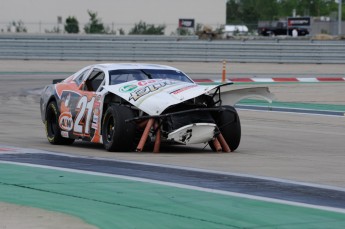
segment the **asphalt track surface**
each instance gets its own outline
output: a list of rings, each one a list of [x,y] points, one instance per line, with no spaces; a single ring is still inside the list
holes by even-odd
[[[7,153],[0,156],[0,160],[5,161],[62,168],[125,176],[134,177],[179,184],[230,192],[276,199],[320,206],[339,208],[345,209],[345,197],[344,193],[345,189],[341,190],[335,190],[324,188],[308,186],[308,185],[287,183],[282,181],[262,179],[222,173],[213,173],[206,171],[201,171],[159,166],[118,161],[105,160],[92,158],[72,157],[62,155],[39,153],[12,154]]]
[[[161,154],[152,154],[148,148],[142,153],[107,153],[101,146],[79,142],[71,146],[51,146],[46,142],[43,126],[39,118],[38,98],[35,92],[52,79],[73,71],[73,64],[47,62],[40,66],[35,62],[0,62],[3,70],[0,76],[0,89],[1,117],[0,144],[4,146],[46,150],[56,152],[58,155],[44,154],[1,154],[0,159],[59,167],[67,167],[84,170],[87,165],[101,173],[113,173],[136,177],[177,183],[214,190],[220,190],[320,206],[344,209],[345,167],[345,126],[344,117],[340,115],[344,111],[345,101],[345,83],[332,83],[310,84],[299,83],[283,84],[268,84],[271,90],[280,102],[289,102],[294,109],[302,104],[308,110],[327,110],[338,112],[338,116],[328,114],[310,115],[297,113],[272,112],[274,106],[267,106],[271,112],[239,110],[243,131],[242,143],[236,153],[224,154],[213,153],[202,145],[190,147],[163,147]],[[325,77],[344,76],[344,67],[337,65],[268,65],[263,70],[262,65],[243,65],[230,66],[238,76],[261,76],[273,76],[276,70],[283,76]],[[221,66],[205,63],[167,63],[181,69],[193,76],[209,77],[204,73],[216,74],[221,71]],[[224,219],[217,221],[225,224],[220,227],[256,227],[260,226],[275,227],[284,221],[285,228],[292,228],[291,217],[284,220],[274,222],[270,219],[260,223],[256,221],[249,224],[230,224]],[[127,162],[94,160],[88,157],[97,157],[138,162],[159,164],[161,166],[133,165]],[[333,228],[344,228],[343,215],[332,216]],[[212,173],[176,169],[168,166],[203,169]],[[315,227],[321,218],[316,216],[308,227]],[[70,155],[81,156],[78,160],[64,157],[61,153]],[[78,62],[74,64],[75,70],[89,63]],[[299,221],[294,227],[298,228],[305,222]],[[99,224],[87,221],[101,228],[107,228]],[[236,88],[252,86],[240,84]],[[64,212],[60,209],[49,209],[55,211]],[[189,224],[197,227],[201,224]],[[80,214],[76,216],[85,220]],[[269,226],[266,222],[273,222]],[[314,104],[309,107],[305,104]],[[48,209],[43,206],[36,207]]]

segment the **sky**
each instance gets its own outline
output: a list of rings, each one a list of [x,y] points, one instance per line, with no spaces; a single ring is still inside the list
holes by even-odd
[[[178,18],[191,18],[196,20],[196,23],[206,24],[215,27],[225,23],[226,17],[226,0],[96,0],[87,1],[81,0],[0,0],[0,28],[6,28],[11,21],[17,21],[22,20],[29,30],[29,32],[44,32],[44,28],[52,28],[57,25],[57,17],[61,16],[64,22],[68,16],[75,16],[82,25],[89,21],[88,9],[98,13],[98,17],[101,18],[104,24],[118,28],[134,27],[132,26],[141,20],[147,23],[157,25],[164,24],[168,27],[177,28]]]

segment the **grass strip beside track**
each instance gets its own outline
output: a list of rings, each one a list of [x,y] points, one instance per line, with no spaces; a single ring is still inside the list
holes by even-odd
[[[0,163],[0,201],[35,207],[69,214],[81,218],[86,222],[103,229],[108,228],[255,228],[259,227],[268,228],[345,228],[345,215],[340,213],[274,203],[199,191],[123,179],[117,178],[61,171],[59,170]]]

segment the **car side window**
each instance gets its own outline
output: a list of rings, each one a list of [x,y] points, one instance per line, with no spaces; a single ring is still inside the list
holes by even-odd
[[[89,68],[83,71],[76,77],[75,81],[78,86],[80,85],[85,75],[90,69]]]
[[[83,90],[90,91],[97,91],[101,85],[105,78],[105,73],[102,71],[98,69],[94,69],[91,73],[87,80],[85,82],[85,86],[84,84]]]

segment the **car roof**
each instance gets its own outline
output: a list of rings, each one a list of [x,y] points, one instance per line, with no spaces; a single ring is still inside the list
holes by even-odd
[[[79,77],[83,77],[83,78],[87,75],[81,75],[81,73],[85,72],[85,71],[90,69],[97,68],[104,71],[120,70],[127,69],[147,69],[168,70],[172,70],[180,72],[183,72],[178,69],[170,66],[164,65],[155,64],[141,63],[100,63],[102,64],[97,64],[89,65],[83,68],[76,72],[72,75],[69,77],[74,80]]]
[[[134,63],[105,63],[103,64],[99,64],[93,65],[90,67],[99,68],[110,71],[110,70],[125,69],[159,69],[164,70],[162,69],[168,70],[172,70],[181,71],[173,67],[164,65],[152,64]]]

